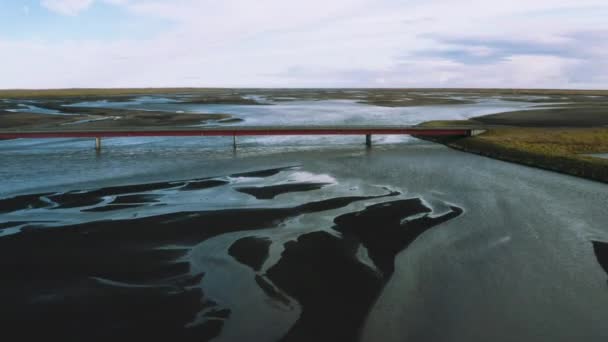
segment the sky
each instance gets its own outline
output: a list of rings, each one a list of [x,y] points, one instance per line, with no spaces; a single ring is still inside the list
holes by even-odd
[[[29,88],[162,87],[470,87],[608,89],[608,1],[601,0],[23,0],[0,0],[0,89]]]

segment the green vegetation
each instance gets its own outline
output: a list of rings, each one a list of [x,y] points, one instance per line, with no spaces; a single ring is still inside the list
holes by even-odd
[[[423,126],[434,127],[466,127],[485,128],[488,132],[479,136],[463,138],[432,138],[431,140],[442,143],[453,148],[494,158],[564,173],[604,182],[608,182],[608,160],[587,155],[608,153],[608,102],[607,91],[555,91],[545,94],[540,91],[529,91],[523,90],[519,93],[534,93],[529,95],[549,95],[541,99],[525,100],[546,104],[536,109],[502,113],[478,117],[463,121],[435,121],[424,123]],[[513,97],[512,100],[522,101],[522,98]]]
[[[483,134],[475,137],[457,138],[449,138],[437,137],[429,139],[446,145],[452,148],[493,158],[581,177],[608,183],[608,159],[592,157],[586,154],[596,154],[608,152],[608,128],[596,128],[506,127],[493,127]],[[476,121],[427,122],[423,126],[436,127],[459,127],[470,125]]]

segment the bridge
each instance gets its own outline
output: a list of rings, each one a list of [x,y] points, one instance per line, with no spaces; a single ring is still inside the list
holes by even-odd
[[[54,129],[34,130],[0,130],[0,139],[38,139],[61,138],[90,138],[95,139],[95,146],[97,150],[101,149],[101,138],[146,137],[182,137],[229,136],[233,137],[233,146],[236,150],[238,136],[284,136],[337,135],[364,135],[367,147],[372,147],[372,135],[401,135],[424,136],[471,136],[481,134],[485,130],[468,127],[446,127],[396,126],[360,126],[346,125],[344,126],[233,126],[211,127],[192,127],[170,128],[159,127],[145,128],[123,128],[79,130],[75,129],[63,130]]]

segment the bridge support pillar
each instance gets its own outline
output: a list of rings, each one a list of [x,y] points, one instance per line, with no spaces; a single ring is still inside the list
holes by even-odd
[[[236,135],[233,135],[233,150],[235,150],[236,152],[237,146],[237,140]]]
[[[101,149],[101,139],[100,137],[96,137],[95,140],[95,147],[96,151],[100,151]]]
[[[370,134],[366,134],[366,146],[369,147],[367,148],[372,147],[372,135]]]

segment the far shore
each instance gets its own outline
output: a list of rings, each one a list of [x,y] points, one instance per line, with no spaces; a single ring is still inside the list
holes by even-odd
[[[153,95],[173,95],[199,93],[206,94],[215,93],[222,93],[229,91],[271,92],[310,91],[330,92],[337,91],[367,91],[372,90],[382,92],[412,92],[443,93],[447,92],[512,95],[587,95],[608,96],[608,90],[590,89],[524,89],[502,88],[189,88],[77,88],[55,89],[0,89],[0,98],[39,98],[62,97],[107,96],[130,96]]]

